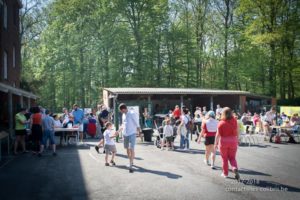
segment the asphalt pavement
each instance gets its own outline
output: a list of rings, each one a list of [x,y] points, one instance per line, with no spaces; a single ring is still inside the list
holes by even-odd
[[[139,142],[136,147],[136,158],[134,162],[134,173],[130,173],[127,167],[128,161],[122,143],[117,143],[117,149],[116,166],[105,166],[104,153],[97,154],[94,147],[98,139],[88,139],[85,146],[72,145],[65,147],[58,147],[57,151],[58,155],[54,157],[49,150],[40,158],[29,153],[16,156],[4,156],[0,164],[0,200],[21,200],[25,199],[32,200],[48,200],[62,199],[67,200],[96,199],[145,200],[159,199],[166,200],[231,199],[300,199],[300,144],[272,144],[263,142],[255,146],[239,146],[237,158],[242,181],[237,182],[231,172],[227,179],[221,178],[221,157],[217,155],[216,163],[217,169],[213,170],[203,162],[204,156],[204,145],[191,142],[191,149],[187,151],[180,150],[170,151],[161,151],[151,143]],[[175,141],[177,147],[179,141]]]

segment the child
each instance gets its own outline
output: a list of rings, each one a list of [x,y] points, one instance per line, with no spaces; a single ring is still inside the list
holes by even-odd
[[[104,149],[106,154],[105,159],[105,166],[109,166],[108,159],[108,157],[111,151],[112,154],[112,158],[110,162],[114,167],[116,165],[114,159],[116,152],[116,148],[115,143],[113,139],[114,138],[120,133],[118,132],[113,133],[112,127],[112,123],[108,122],[105,125],[106,130],[105,131],[103,135],[104,137],[104,144],[105,142]]]
[[[174,148],[173,141],[173,129],[171,125],[170,124],[170,120],[166,120],[166,124],[163,129],[163,133],[164,137],[165,137],[167,150],[171,150],[172,149]],[[169,147],[170,143],[171,145],[171,149]],[[164,149],[163,145],[162,147],[162,151]]]

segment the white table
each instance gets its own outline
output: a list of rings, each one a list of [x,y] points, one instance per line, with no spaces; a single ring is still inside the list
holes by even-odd
[[[74,132],[78,133],[75,135],[76,139],[76,144],[79,143],[79,127],[76,128],[74,127],[70,128],[54,128],[54,131],[57,132]]]

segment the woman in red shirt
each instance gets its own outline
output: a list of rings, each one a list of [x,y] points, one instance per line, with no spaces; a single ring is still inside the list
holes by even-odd
[[[38,153],[40,150],[40,145],[42,138],[43,133],[42,130],[42,115],[39,107],[33,107],[31,110],[32,114],[33,113],[31,116],[31,128],[32,138],[34,146],[33,149],[33,153]]]
[[[235,174],[235,177],[238,181],[240,178],[236,159],[236,155],[238,144],[238,132],[239,134],[238,128],[237,121],[233,116],[232,110],[227,107],[222,110],[221,120],[218,125],[218,131],[216,136],[215,149],[217,149],[219,144],[219,148],[222,159],[223,168],[223,172],[221,175],[222,177],[227,178],[228,174],[228,161],[229,161],[232,167],[232,169]]]

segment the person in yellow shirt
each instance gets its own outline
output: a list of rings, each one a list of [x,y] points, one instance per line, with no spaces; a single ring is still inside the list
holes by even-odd
[[[26,110],[25,108],[21,108],[19,112],[15,116],[15,133],[16,137],[14,145],[14,154],[17,155],[18,144],[21,143],[21,144],[23,151],[22,153],[28,152],[26,150],[25,141],[25,137],[27,133],[26,130],[26,124],[30,122],[25,117]]]

